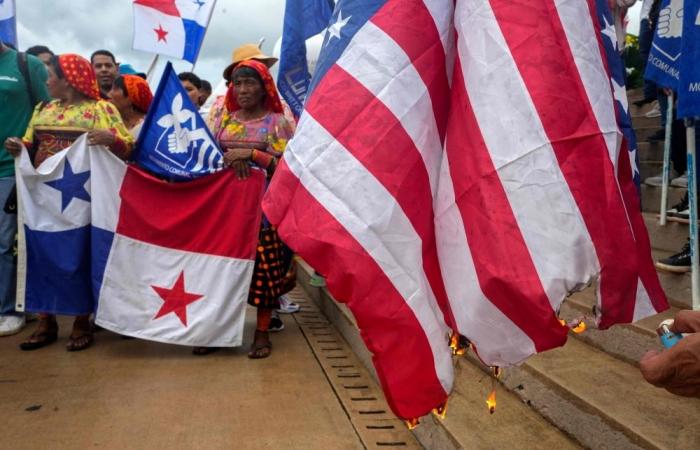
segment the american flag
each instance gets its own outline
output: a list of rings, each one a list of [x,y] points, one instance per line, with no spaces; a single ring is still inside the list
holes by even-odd
[[[565,342],[567,331],[555,314],[566,295],[600,276],[601,326],[634,320],[667,307],[653,270],[647,233],[637,236],[641,215],[629,170],[618,170],[618,131],[610,82],[599,44],[594,5],[576,0],[525,1],[501,0],[341,0],[336,7],[298,129],[276,173],[262,207],[285,241],[326,278],[330,291],[352,309],[391,407],[402,418],[417,418],[445,402],[452,386],[453,369],[447,337],[452,329],[470,339],[487,365],[511,365]]]

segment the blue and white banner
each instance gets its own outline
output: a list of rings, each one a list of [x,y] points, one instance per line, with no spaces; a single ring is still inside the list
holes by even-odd
[[[16,12],[15,0],[0,0],[0,41],[10,44],[17,48]]]
[[[184,181],[215,172],[223,168],[223,155],[217,146],[197,108],[191,101],[176,74],[171,64],[168,62],[155,94],[153,102],[144,121],[134,155],[135,162],[157,176],[174,181]]]
[[[680,66],[683,25],[683,8],[684,0],[663,0],[658,22],[645,72],[644,78],[654,81],[658,86],[677,90],[680,76]]]
[[[333,5],[332,0],[287,0],[285,9],[278,83],[280,92],[296,117],[300,117],[311,80],[306,53],[306,40],[320,33],[327,28],[333,12]]]
[[[678,118],[700,117],[700,0],[685,0],[683,33],[682,54],[680,68],[680,82],[678,88]]]

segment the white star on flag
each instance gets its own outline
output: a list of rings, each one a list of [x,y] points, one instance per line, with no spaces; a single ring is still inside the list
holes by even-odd
[[[329,41],[334,37],[340,39],[341,35],[342,28],[348,23],[352,16],[348,16],[347,18],[343,19],[342,15],[342,11],[339,11],[337,21],[328,28],[328,32],[330,36]]]
[[[639,169],[636,162],[637,160],[637,149],[634,149],[629,151],[630,163],[633,177],[635,177],[640,174]]]
[[[610,78],[613,86],[613,93],[615,100],[619,101],[623,107],[623,111],[626,115],[629,109],[628,105],[628,101],[626,93],[625,86],[618,84],[614,78]]]
[[[600,32],[605,36],[610,39],[613,46],[616,51],[618,51],[618,45],[616,32],[613,24],[608,22],[606,17],[603,18],[605,24],[605,28]]]

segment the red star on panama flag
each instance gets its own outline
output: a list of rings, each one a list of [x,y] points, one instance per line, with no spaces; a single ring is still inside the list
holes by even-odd
[[[187,306],[203,297],[202,295],[186,292],[185,288],[184,269],[171,289],[155,286],[151,286],[161,298],[164,302],[160,309],[153,320],[157,319],[172,312],[176,314],[184,326],[187,327]]]
[[[169,32],[163,29],[161,24],[158,25],[160,26],[156,29],[152,29],[157,33],[158,42],[162,41],[167,43],[167,41],[166,37],[168,33]]]

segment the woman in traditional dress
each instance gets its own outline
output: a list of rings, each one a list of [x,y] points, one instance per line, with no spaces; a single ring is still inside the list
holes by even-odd
[[[123,159],[127,159],[132,151],[133,139],[126,128],[115,106],[105,101],[101,101],[95,74],[89,61],[78,55],[66,54],[52,57],[48,70],[47,86],[49,95],[55,100],[37,105],[23,138],[12,137],[5,140],[5,148],[11,155],[18,156],[23,145],[29,150],[34,166],[38,166],[49,157],[70,146],[81,135],[87,132],[88,143],[92,145],[103,145],[110,149],[114,154]],[[88,302],[77,313],[67,347],[67,351],[77,351],[85,349],[93,343],[92,325],[89,318],[94,308],[93,302]],[[40,320],[36,331],[20,346],[22,350],[35,350],[57,341],[58,325],[53,311],[45,311],[39,313]],[[51,307],[60,308],[61,299],[53,298],[44,305],[47,309]]]
[[[216,119],[213,128],[214,135],[225,153],[223,162],[232,169],[240,179],[248,178],[251,165],[266,169],[269,182],[288,141],[293,136],[294,126],[284,115],[280,99],[269,71],[265,64],[254,60],[246,60],[236,65],[232,72],[224,110]],[[263,217],[258,242],[254,273],[249,292],[248,303],[257,308],[257,324],[254,341],[248,356],[253,359],[269,357],[272,349],[268,331],[272,313],[279,305],[278,298],[290,289],[283,260],[283,246],[274,227]],[[194,351],[207,352],[205,348]]]
[[[137,138],[142,126],[144,118],[153,99],[153,96],[147,81],[139,76],[124,74],[115,79],[113,86],[109,93],[110,100],[118,109],[124,123],[132,135],[135,140]]]

